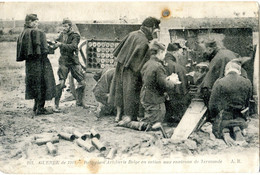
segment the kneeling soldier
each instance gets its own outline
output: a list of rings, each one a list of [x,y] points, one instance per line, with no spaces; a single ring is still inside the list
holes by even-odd
[[[141,103],[145,110],[145,114],[143,119],[140,121],[148,123],[148,128],[157,122],[162,122],[164,119],[166,111],[165,107],[166,93],[166,88],[174,88],[175,81],[170,80],[163,65],[166,51],[164,45],[155,40],[150,43],[150,52],[151,56],[149,61],[146,62],[141,71],[141,73],[143,84],[140,97]]]
[[[241,76],[241,64],[234,61],[236,60],[232,60],[226,65],[225,70],[225,77],[218,79],[214,84],[210,98],[209,103],[209,109],[211,117],[215,120],[213,126],[213,132],[217,138],[223,138],[227,145],[232,145],[241,143],[245,143],[245,141],[241,131],[247,127],[246,120],[246,112],[249,106],[249,100],[251,96],[252,90],[252,86],[250,80],[245,78]],[[235,141],[230,137],[234,136]]]

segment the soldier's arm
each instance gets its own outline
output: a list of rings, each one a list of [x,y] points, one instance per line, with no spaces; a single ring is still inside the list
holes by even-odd
[[[58,36],[59,37],[55,39],[55,41],[62,42],[62,33]]]
[[[220,81],[216,81],[214,85],[213,84],[213,88],[210,96],[209,103],[209,108],[211,116],[214,117],[219,113],[221,109],[220,110],[221,102],[221,86],[219,82]]]
[[[248,93],[247,99],[246,103],[247,101],[246,107],[249,107],[250,103],[250,100],[253,94],[253,89],[251,81],[248,79],[247,79]]]
[[[61,42],[60,47],[69,51],[73,51],[77,49],[78,47],[78,45],[80,41],[80,36],[79,35],[75,33],[74,35],[73,33],[73,38],[71,43],[70,44],[62,43]]]
[[[166,72],[163,67],[158,67],[157,71],[156,72],[156,76],[157,82],[160,88],[164,91],[166,91],[166,88],[170,88],[168,82],[167,84],[166,76],[167,78]]]

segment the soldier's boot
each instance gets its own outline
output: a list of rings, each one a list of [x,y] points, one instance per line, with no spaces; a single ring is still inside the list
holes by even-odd
[[[116,108],[117,110],[116,119],[115,117],[115,122],[119,122],[122,118],[122,111],[121,107],[117,106]]]
[[[148,125],[148,123],[144,122],[135,121],[131,121],[131,122],[125,124],[125,127],[130,128],[135,130],[144,131],[145,131]]]
[[[79,106],[84,106],[83,99],[85,95],[84,90],[85,90],[85,86],[81,86],[77,88],[76,91],[76,105]]]
[[[237,127],[233,127],[233,131],[235,140],[235,143],[239,145],[243,145],[246,144],[246,141],[244,137],[240,128],[241,127],[235,126]]]
[[[236,144],[235,143],[233,139],[231,138],[230,134],[230,130],[227,128],[225,128],[222,130],[223,138],[225,142],[228,146],[232,146]]]
[[[55,107],[53,111],[56,112],[60,112],[59,105],[60,99],[62,94],[63,86],[62,88],[61,84],[57,84],[59,85],[56,85],[56,94],[54,102],[55,103]]]

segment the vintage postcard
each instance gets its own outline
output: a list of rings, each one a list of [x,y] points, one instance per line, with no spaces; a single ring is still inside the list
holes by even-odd
[[[108,173],[254,173],[259,172],[259,13],[259,4],[255,2],[173,2],[126,1],[50,2],[1,2],[0,3],[0,157],[0,172],[18,174],[57,173]]]

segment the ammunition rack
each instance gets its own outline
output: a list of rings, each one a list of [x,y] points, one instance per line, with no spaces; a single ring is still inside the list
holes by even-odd
[[[93,72],[109,67],[115,67],[116,63],[113,54],[114,49],[119,45],[120,41],[116,40],[102,40],[92,39],[86,41],[86,69]]]

